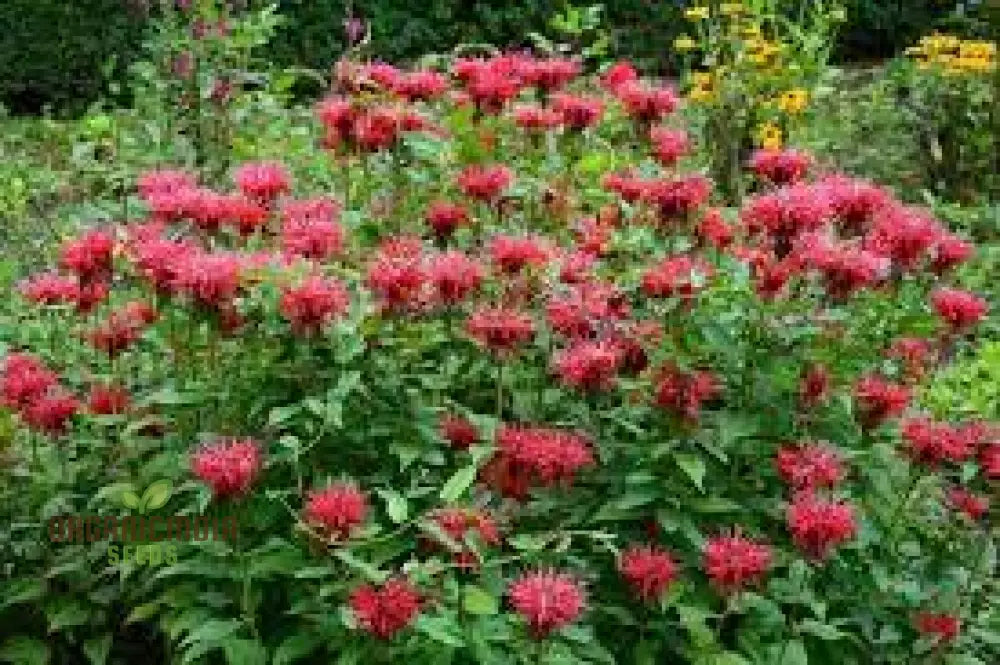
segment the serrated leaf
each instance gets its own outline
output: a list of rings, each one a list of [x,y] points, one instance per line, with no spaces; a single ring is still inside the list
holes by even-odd
[[[468,613],[478,615],[496,615],[499,611],[499,604],[496,598],[488,592],[480,587],[473,585],[466,585],[463,596],[463,606]]]
[[[444,617],[434,617],[421,615],[417,622],[416,627],[418,631],[423,633],[432,639],[442,644],[453,647],[462,647],[464,644],[459,626],[453,621]]]

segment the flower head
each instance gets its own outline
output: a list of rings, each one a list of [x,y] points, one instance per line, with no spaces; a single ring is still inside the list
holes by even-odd
[[[495,546],[500,544],[500,536],[494,519],[487,513],[479,510],[454,507],[441,509],[432,513],[431,518],[436,525],[452,540],[460,544],[464,544],[469,536],[474,534],[484,546]],[[456,564],[461,568],[467,570],[472,570],[478,567],[479,562],[477,553],[470,547],[465,546],[453,553]]]
[[[266,203],[272,201],[280,195],[290,192],[291,183],[290,176],[282,164],[275,162],[256,162],[242,165],[234,173],[234,181],[242,193],[248,198]]]
[[[68,243],[63,247],[60,259],[61,266],[79,277],[81,281],[88,282],[105,276],[111,271],[114,246],[114,239],[108,234],[102,231],[89,231],[78,238]]]
[[[842,480],[845,474],[841,457],[833,448],[819,444],[806,444],[782,447],[777,453],[775,463],[782,480],[797,492],[811,492],[820,487],[832,488]]]
[[[961,626],[960,619],[955,615],[944,613],[920,612],[916,617],[914,621],[915,626],[920,633],[941,643],[949,642],[955,639],[959,633]]]
[[[535,330],[534,323],[530,315],[514,310],[502,308],[481,308],[471,314],[466,325],[469,334],[482,345],[495,352],[501,353],[514,351],[517,347],[529,342],[534,338]]]
[[[413,622],[420,610],[420,596],[416,589],[405,579],[396,578],[386,581],[380,588],[366,583],[354,590],[350,596],[349,604],[360,627],[380,639],[387,640]]]
[[[368,509],[368,505],[365,496],[355,485],[347,483],[335,483],[325,488],[313,491],[308,494],[304,509],[304,515],[306,522],[321,529],[326,535],[343,540],[349,538],[352,532],[364,522]]]
[[[576,580],[568,574],[554,571],[534,571],[523,575],[508,586],[508,596],[515,611],[527,620],[531,634],[536,639],[543,639],[551,633],[575,621],[585,609],[584,592]]]
[[[437,200],[431,203],[426,211],[425,218],[428,224],[438,237],[446,237],[451,235],[456,229],[469,223],[470,219],[468,211],[464,206],[446,201]]]
[[[705,570],[713,585],[724,592],[735,592],[749,583],[760,581],[771,567],[772,553],[768,546],[736,534],[711,537],[706,543],[703,555]]]
[[[572,387],[584,390],[596,390],[610,388],[614,383],[614,378],[623,361],[623,355],[620,346],[607,341],[580,340],[556,355],[554,362],[555,370],[563,382]]]
[[[948,288],[940,288],[931,293],[931,304],[935,311],[942,320],[948,324],[953,331],[967,330],[981,321],[985,316],[988,310],[987,302],[972,293],[958,289]]]
[[[447,442],[456,450],[466,450],[480,439],[480,435],[474,424],[464,417],[453,414],[443,414],[439,422],[439,430],[442,437]]]
[[[106,415],[121,414],[128,410],[131,403],[131,397],[126,389],[120,386],[112,385],[93,385],[88,400],[88,409],[91,414],[98,415]]]
[[[948,490],[947,495],[947,499],[950,506],[954,509],[964,514],[971,520],[976,521],[982,518],[989,511],[989,499],[984,496],[979,496],[964,488],[958,487],[953,487]]]
[[[262,463],[259,443],[251,439],[230,438],[217,440],[200,448],[191,455],[191,471],[213,491],[214,496],[221,499],[245,494],[254,483],[260,471]]]
[[[905,410],[911,399],[911,392],[908,387],[892,383],[877,375],[868,375],[863,377],[856,382],[854,391],[861,421],[866,426],[870,428],[876,427],[888,418],[898,416]]]
[[[642,600],[647,602],[657,600],[669,587],[676,577],[679,568],[670,553],[654,546],[645,546],[633,545],[622,552],[618,562],[618,570],[634,593]]]
[[[293,329],[300,333],[315,333],[335,317],[342,316],[348,311],[350,300],[346,287],[336,279],[311,276],[299,284],[285,288],[282,293],[279,306],[281,313],[291,324]]]
[[[457,181],[464,194],[471,198],[484,201],[495,201],[513,181],[513,173],[507,167],[500,165],[490,165],[486,166],[472,165],[464,169],[459,175]]]
[[[824,501],[809,495],[801,495],[790,504],[787,513],[787,524],[796,546],[813,558],[820,559],[827,557],[834,547],[854,537],[857,529],[853,507],[845,503]]]

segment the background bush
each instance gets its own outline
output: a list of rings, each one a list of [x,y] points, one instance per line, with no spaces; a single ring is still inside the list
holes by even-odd
[[[0,25],[8,26],[0,37],[0,102],[17,112],[39,112],[46,103],[70,112],[79,112],[89,102],[123,84],[126,65],[136,56],[150,2],[143,0],[88,0],[73,2],[58,0],[6,0],[0,4]],[[543,29],[551,17],[567,8],[564,0],[480,0],[460,3],[449,0],[431,0],[416,3],[405,0],[278,0],[279,11],[286,21],[264,56],[280,66],[305,66],[325,70],[344,49],[345,6],[351,5],[354,16],[371,22],[371,52],[388,61],[408,60],[430,52],[448,50],[460,43],[488,43],[500,46],[526,45],[525,34]],[[950,17],[957,3],[939,0],[845,0],[848,23],[838,47],[839,58],[847,60],[879,58],[893,54],[935,25],[984,33],[992,31],[989,22],[975,20],[987,11],[977,6],[957,27]],[[666,47],[685,26],[679,15],[688,1],[622,0],[604,3],[604,17],[611,41],[610,55],[635,58],[648,70],[666,70],[673,65]],[[804,3],[780,0],[792,13]],[[257,0],[250,0],[249,5],[270,4]],[[577,2],[581,6],[597,3]]]

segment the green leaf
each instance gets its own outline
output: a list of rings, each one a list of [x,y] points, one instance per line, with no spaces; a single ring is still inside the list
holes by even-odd
[[[321,639],[317,634],[311,632],[307,633],[300,633],[289,636],[281,643],[275,651],[272,657],[272,665],[289,665],[304,657],[314,652],[317,647],[320,643]]]
[[[686,453],[675,453],[674,457],[677,464],[699,490],[704,491],[703,483],[706,472],[706,466],[704,460],[699,456]]]
[[[471,614],[480,615],[496,615],[499,611],[499,604],[496,598],[488,592],[480,587],[473,585],[466,585],[464,592],[463,604],[466,611]]]
[[[141,504],[141,500],[138,494],[131,490],[127,489],[122,491],[119,497],[121,502],[124,507],[135,510],[139,509]]]
[[[388,578],[388,574],[379,570],[370,564],[359,559],[347,550],[337,550],[334,555],[347,565],[362,574],[365,578],[374,583],[380,584]]]
[[[781,649],[781,659],[777,665],[808,665],[808,656],[803,642],[799,640],[794,640],[786,643]]]
[[[227,639],[224,644],[224,651],[227,663],[231,665],[267,665],[267,649],[256,640],[240,639]]]
[[[88,660],[91,665],[105,665],[109,654],[112,643],[112,634],[106,634],[100,637],[90,639],[84,642],[83,650]]]
[[[11,663],[15,665],[46,665],[50,658],[50,650],[46,644],[36,639],[21,636],[12,638],[4,643],[0,650],[0,661]]]
[[[167,479],[161,479],[151,484],[145,491],[142,497],[139,510],[145,512],[155,510],[164,506],[169,500],[172,494],[173,487],[171,481]]]
[[[4,587],[3,594],[4,598],[0,602],[0,610],[21,603],[32,601],[42,597],[45,591],[45,586],[40,579],[28,578],[30,579],[17,580]]]
[[[475,480],[477,473],[477,468],[474,466],[465,466],[454,473],[445,484],[440,493],[440,498],[444,501],[450,503],[455,501],[465,493],[471,486]]]
[[[185,656],[185,662],[191,662],[204,653],[221,645],[228,638],[241,628],[241,622],[231,619],[226,620],[214,619],[203,622],[194,630],[190,632],[180,645],[182,649],[188,650]],[[193,655],[196,651],[197,655]]]
[[[421,615],[417,622],[416,627],[418,631],[423,633],[432,639],[442,644],[453,647],[462,647],[464,644],[459,626],[453,621],[445,617],[434,617]]]
[[[378,490],[378,494],[386,501],[386,508],[389,518],[396,524],[400,524],[406,521],[408,514],[408,506],[406,498],[393,490]]]
[[[823,640],[833,641],[845,638],[846,634],[841,631],[834,626],[809,619],[802,621],[799,625],[800,631],[813,635]]]
[[[60,597],[52,602],[46,611],[49,624],[49,632],[53,633],[68,627],[84,625],[90,617],[90,611],[79,601]]]

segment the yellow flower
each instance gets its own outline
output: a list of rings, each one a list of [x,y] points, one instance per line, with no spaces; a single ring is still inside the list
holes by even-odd
[[[694,39],[687,35],[682,35],[674,40],[674,47],[679,51],[689,51],[697,48],[697,43]]]
[[[778,108],[786,113],[794,115],[802,112],[808,104],[809,100],[809,91],[802,89],[792,89],[780,95],[776,101]]]
[[[768,122],[758,126],[756,133],[756,137],[760,147],[770,150],[776,150],[781,148],[783,144],[783,133],[780,127],[772,122]]]
[[[693,21],[707,20],[710,16],[710,10],[708,6],[699,6],[695,7],[692,7],[685,10],[684,15],[688,20]]]
[[[742,3],[735,2],[737,3],[722,3],[720,7],[720,13],[726,16],[734,16],[743,13],[746,9]]]
[[[715,97],[715,90],[714,86],[715,82],[713,74],[705,72],[693,72],[690,79],[691,87],[687,97],[694,102],[702,102],[709,101]]]

